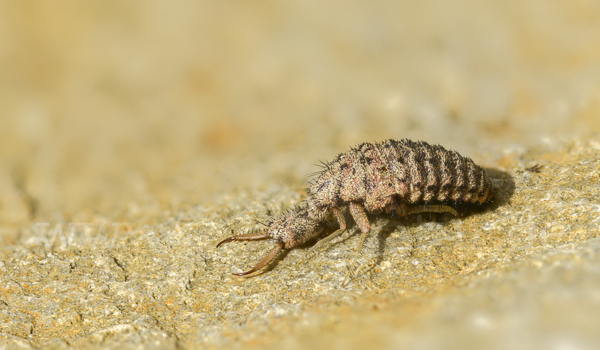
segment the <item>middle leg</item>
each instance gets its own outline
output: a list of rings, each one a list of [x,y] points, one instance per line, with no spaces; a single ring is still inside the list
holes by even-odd
[[[348,272],[342,284],[343,287],[353,276],[353,268],[356,264],[359,255],[361,251],[368,233],[370,229],[370,225],[365,211],[362,205],[354,202],[350,202],[349,207],[350,213],[362,232],[360,241],[351,264],[348,269]]]
[[[361,250],[367,235],[370,229],[370,225],[366,213],[364,209],[360,204],[353,202],[349,203],[349,209],[352,216],[355,221],[359,227],[362,233],[360,242],[357,251],[357,256]]]

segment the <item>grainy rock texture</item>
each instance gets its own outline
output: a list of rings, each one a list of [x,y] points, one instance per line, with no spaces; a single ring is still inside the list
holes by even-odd
[[[600,4],[586,1],[457,1],[330,3],[304,1],[248,3],[178,1],[158,3],[95,1],[76,3],[70,1],[1,3],[0,8],[0,257],[0,348],[245,348],[408,348],[589,349],[600,342]],[[245,271],[273,246],[269,241],[214,246],[223,238],[261,228],[260,222],[306,199],[306,175],[316,170],[318,160],[330,160],[352,145],[389,139],[420,139],[456,150],[485,168],[497,195],[487,210],[459,219],[445,213],[407,217],[370,216],[371,232],[358,260],[359,274],[341,287],[361,235],[346,211],[349,230],[306,260],[311,244],[283,253],[262,274],[245,280],[230,274]]]

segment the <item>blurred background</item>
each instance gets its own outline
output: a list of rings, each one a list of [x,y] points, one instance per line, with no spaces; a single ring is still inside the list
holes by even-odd
[[[19,229],[40,220],[92,221],[99,217],[141,219],[161,210],[197,205],[240,186],[262,187],[274,182],[303,186],[318,160],[326,160],[360,142],[404,137],[443,144],[467,155],[502,156],[499,150],[537,144],[551,138],[585,137],[600,132],[600,2],[591,0],[473,1],[284,1],[84,1],[60,0],[49,2],[23,0],[0,2],[0,226],[3,236],[13,241]]]

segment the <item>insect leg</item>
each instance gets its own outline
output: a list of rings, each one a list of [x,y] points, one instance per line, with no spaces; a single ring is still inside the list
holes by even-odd
[[[275,258],[276,255],[280,252],[283,247],[281,244],[276,244],[271,251],[256,264],[253,268],[246,272],[240,273],[234,273],[234,275],[239,276],[243,276],[248,275],[259,270],[266,265]]]
[[[334,207],[332,210],[334,214],[334,215],[338,222],[341,230],[345,230],[346,229],[346,225],[344,216],[339,209]]]
[[[351,202],[349,206],[350,213],[359,227],[362,233],[360,243],[357,250],[357,256],[361,250],[367,235],[370,229],[370,225],[366,214],[364,209],[359,203]]]
[[[350,202],[349,207],[350,213],[362,232],[365,233],[369,231],[370,227],[368,219],[364,209],[361,205],[355,202]]]
[[[305,256],[298,264],[303,263],[313,256],[320,247],[324,246],[333,239],[340,235],[346,230],[346,226],[345,219],[343,215],[339,209],[334,207],[332,209],[333,213],[337,220],[340,226],[340,228],[331,234],[324,238],[320,240],[312,247],[309,250]]]
[[[456,210],[452,207],[441,204],[437,204],[435,205],[424,205],[410,206],[406,206],[403,210],[404,215],[408,215],[427,212],[442,213],[449,213],[455,216],[459,216]]]
[[[366,214],[364,208],[359,204],[352,201],[349,205],[349,209],[352,216],[362,232],[360,241],[358,246],[354,257],[347,274],[342,285],[345,285],[348,280],[354,275],[352,272],[352,267],[354,267],[362,249],[365,240],[370,229],[370,225]]]

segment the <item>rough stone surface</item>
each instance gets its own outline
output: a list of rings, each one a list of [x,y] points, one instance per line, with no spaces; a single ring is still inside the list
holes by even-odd
[[[390,348],[591,349],[600,344],[600,62],[600,7],[596,2],[518,1],[477,2],[462,0],[450,3],[443,1],[350,4],[346,2],[227,3],[167,2],[18,2],[0,4],[0,239],[0,348],[28,349],[183,348]],[[371,215],[372,229],[358,260],[358,276],[341,286],[361,235],[352,220],[347,232],[306,260],[310,245],[285,252],[259,276],[241,279],[230,274],[245,271],[272,247],[271,241],[233,243],[214,249],[224,237],[261,228],[261,222],[305,199],[306,174],[318,170],[314,163],[332,158],[355,144],[389,139],[422,139],[460,152],[485,168],[496,191],[496,200],[486,211],[458,219],[446,214],[417,215],[407,218]]]

